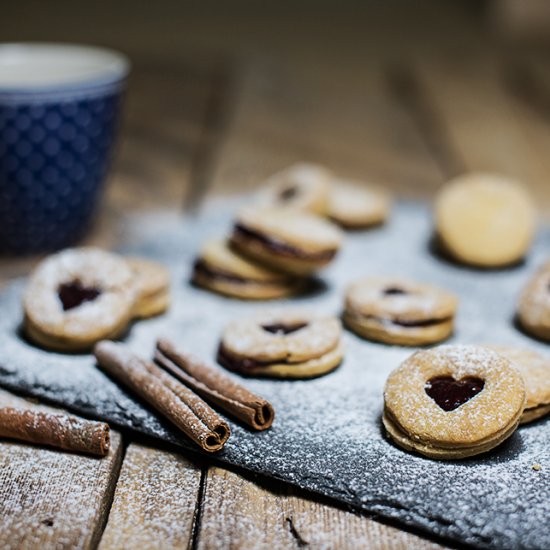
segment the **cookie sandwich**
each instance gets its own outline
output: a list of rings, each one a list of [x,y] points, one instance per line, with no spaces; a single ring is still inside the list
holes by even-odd
[[[280,271],[303,276],[308,275],[326,266],[334,259],[341,245],[342,235],[338,228],[324,219],[314,215],[283,208],[270,208],[266,209],[250,208],[238,214],[230,240],[237,251],[253,260]]]
[[[521,375],[508,359],[489,349],[471,346],[444,346],[430,350],[417,352],[391,373],[386,382],[384,396],[383,424],[389,437],[399,446],[408,451],[413,451],[434,459],[460,459],[484,453],[499,445],[513,434],[517,427],[525,407],[525,385]]]
[[[344,353],[341,338],[342,334],[340,322],[335,318],[292,309],[288,310],[268,311],[249,317],[233,320],[224,330],[218,353],[218,362],[228,369],[249,376],[261,376],[279,378],[308,378],[323,375],[333,370],[341,363]]]
[[[434,286],[394,277],[371,277],[362,278],[349,285],[345,295],[344,321],[346,325],[357,334],[367,339],[394,345],[415,346],[431,344],[444,340],[452,334],[458,301],[452,293]]]
[[[302,288],[303,280],[293,276],[273,270],[265,266],[252,261],[233,250],[225,240],[213,240],[205,244],[194,264],[192,278],[193,282],[201,287],[226,296],[243,299],[258,300],[266,300],[286,297],[294,294]]]

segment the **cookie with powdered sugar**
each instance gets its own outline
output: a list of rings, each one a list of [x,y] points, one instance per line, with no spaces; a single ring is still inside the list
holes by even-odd
[[[447,338],[452,334],[458,301],[452,293],[436,287],[397,277],[380,277],[370,276],[357,280],[348,286],[345,297],[344,322],[349,328],[364,338],[389,344],[411,346],[425,345],[439,342]]]
[[[383,423],[389,437],[402,448],[436,459],[460,459],[484,453],[496,447],[513,434],[517,427],[524,409],[526,397],[524,381],[521,375],[508,359],[487,348],[471,346],[442,346],[431,350],[416,352],[389,375],[385,385]]]
[[[267,300],[281,298],[296,294],[304,285],[304,279],[276,271],[251,260],[232,249],[225,240],[214,240],[206,243],[202,248],[194,264],[192,276],[193,282],[198,286],[223,295],[235,298],[250,300]]]
[[[281,378],[307,378],[329,373],[341,363],[343,356],[343,346],[341,340],[341,325],[338,319],[330,316],[319,315],[296,309],[267,311],[231,322],[224,331],[218,353],[218,362],[230,370],[251,376],[261,376]]]
[[[322,215],[326,214],[329,197],[330,182],[332,177],[331,172],[324,167],[316,164],[303,162],[294,164],[274,174],[262,183],[262,188],[256,198],[256,204],[265,207],[280,207]]]
[[[326,266],[334,259],[341,245],[342,235],[340,230],[330,222],[319,216],[286,208],[248,208],[240,213],[237,217],[230,240],[239,253],[279,271],[297,275],[308,275]]]
[[[81,351],[89,349],[99,340],[116,338],[125,331],[133,315],[133,310],[138,296],[133,271],[122,257],[96,248],[83,247],[65,250],[49,256],[39,264],[31,275],[23,298],[24,312],[24,330],[31,340],[44,347],[61,351]]]
[[[501,346],[493,345],[488,347],[510,360],[519,371],[524,378],[526,393],[526,402],[525,409],[520,420],[520,424],[524,424],[538,419],[550,413],[550,358],[547,357],[533,350],[509,346]]]

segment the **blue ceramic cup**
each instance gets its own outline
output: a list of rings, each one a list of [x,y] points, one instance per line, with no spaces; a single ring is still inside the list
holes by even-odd
[[[0,44],[0,254],[25,254],[59,249],[78,241],[89,226],[99,199],[112,154],[124,85],[129,68],[128,60],[121,54],[101,48],[74,45],[29,43],[25,44]]]

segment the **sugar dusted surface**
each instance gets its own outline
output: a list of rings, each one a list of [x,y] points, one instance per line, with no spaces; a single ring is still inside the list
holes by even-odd
[[[339,499],[357,508],[435,533],[453,540],[483,548],[549,548],[550,484],[550,424],[548,418],[520,428],[508,441],[487,456],[458,462],[436,462],[403,451],[386,440],[380,425],[383,387],[388,373],[409,356],[412,350],[367,342],[346,331],[343,337],[347,352],[343,364],[335,372],[311,381],[245,380],[245,385],[274,404],[277,416],[271,430],[255,434],[231,421],[232,435],[219,459]],[[550,348],[523,335],[513,326],[515,304],[525,280],[543,260],[550,247],[550,230],[542,231],[525,265],[504,271],[476,271],[454,266],[431,256],[426,247],[431,233],[429,210],[417,205],[401,204],[386,227],[347,235],[340,255],[322,275],[324,280],[311,295],[287,301],[322,313],[340,315],[344,290],[348,283],[363,275],[399,275],[441,286],[461,297],[452,344],[505,344],[531,347],[549,356]],[[265,304],[239,302],[196,289],[187,284],[196,252],[204,240],[221,235],[230,228],[235,205],[226,200],[212,204],[195,219],[180,220],[163,215],[137,218],[130,226],[124,252],[147,255],[173,266],[174,305],[165,316],[134,324],[126,340],[135,351],[151,356],[155,339],[162,334],[197,355],[213,359],[223,327],[233,319],[265,309]],[[21,319],[20,296],[25,283],[19,281],[0,297],[0,384],[67,405],[73,410],[185,446],[187,441],[147,409],[129,397],[95,367],[90,356],[49,353],[32,347],[18,337],[17,328]],[[542,465],[540,472],[532,469],[533,463]]]

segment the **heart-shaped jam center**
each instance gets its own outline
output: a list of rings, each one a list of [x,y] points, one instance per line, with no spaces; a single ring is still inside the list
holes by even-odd
[[[308,325],[307,323],[287,324],[279,323],[272,324],[262,325],[262,329],[267,332],[278,335],[285,335],[290,334],[296,332],[300,330]]]
[[[469,377],[457,380],[450,376],[444,376],[431,379],[426,383],[425,388],[427,395],[433,399],[439,407],[445,411],[451,411],[461,406],[483,390],[484,386],[484,380],[474,377]]]
[[[290,186],[280,192],[279,197],[280,201],[285,202],[289,201],[293,199],[298,195],[298,191],[297,187],[293,186]]]
[[[58,296],[61,302],[64,311],[73,309],[83,304],[83,303],[95,300],[101,293],[99,289],[85,286],[78,280],[70,282],[61,284],[58,288]]]
[[[408,292],[400,288],[396,287],[388,287],[383,290],[383,294],[388,296],[393,295],[404,295],[408,294]]]

